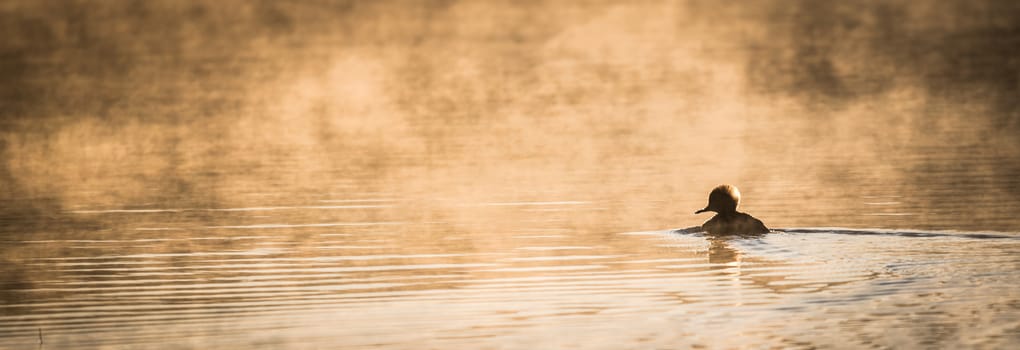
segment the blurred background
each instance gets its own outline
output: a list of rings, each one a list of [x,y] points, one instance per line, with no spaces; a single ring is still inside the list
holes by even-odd
[[[464,211],[463,204],[540,201],[593,203],[601,210],[562,218],[572,225],[611,231],[694,226],[708,218],[691,214],[705,204],[709,189],[724,182],[738,186],[745,196],[741,207],[774,227],[821,226],[1016,231],[1020,222],[1020,117],[1018,109],[1020,2],[987,0],[826,2],[822,1],[304,1],[13,1],[0,2],[0,228],[8,234],[88,235],[112,225],[74,212],[279,205],[321,198],[399,198],[409,203],[395,210],[417,221],[500,223],[502,219]],[[197,212],[181,212],[181,220],[196,220]]]

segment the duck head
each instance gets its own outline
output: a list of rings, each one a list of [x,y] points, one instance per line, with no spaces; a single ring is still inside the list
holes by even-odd
[[[719,213],[732,213],[736,212],[736,208],[740,200],[740,193],[736,187],[729,185],[720,185],[712,190],[709,197],[709,203],[705,208],[694,212],[697,214],[708,211],[711,211]]]

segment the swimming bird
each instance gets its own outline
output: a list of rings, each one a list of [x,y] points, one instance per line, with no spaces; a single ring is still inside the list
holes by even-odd
[[[746,235],[763,234],[771,232],[761,221],[748,214],[736,211],[736,208],[740,200],[740,194],[737,188],[733,186],[724,184],[717,187],[712,190],[709,197],[709,203],[705,208],[694,212],[697,214],[708,211],[716,212],[717,214],[702,225],[702,229],[711,234],[722,235]]]

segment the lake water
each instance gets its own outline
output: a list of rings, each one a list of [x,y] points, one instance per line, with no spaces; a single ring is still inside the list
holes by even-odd
[[[11,1],[0,5],[0,73],[0,282],[0,348],[197,348],[533,349],[538,348],[952,348],[1011,349],[1020,345],[1020,121],[1017,115],[1016,7],[1005,1],[933,2],[903,4],[778,2],[723,6],[701,1],[627,3],[491,2],[144,2],[62,3]],[[691,231],[711,216],[692,214],[705,206],[710,189],[722,183],[736,185],[744,195],[739,208],[763,220],[775,232],[759,237],[717,237]]]
[[[1020,295],[1016,287],[1020,262],[1020,234],[834,229],[785,229],[760,238],[716,238],[667,230],[626,232],[580,230],[556,220],[571,213],[602,210],[599,203],[579,201],[479,203],[471,206],[479,219],[499,213],[527,218],[515,225],[454,230],[449,222],[415,222],[398,213],[415,208],[401,199],[366,198],[323,199],[303,206],[207,209],[178,207],[177,211],[126,210],[81,214],[135,224],[120,233],[86,239],[45,239],[5,241],[27,256],[18,270],[21,285],[6,288],[0,346],[12,348],[34,347],[41,328],[46,347],[169,348],[245,348],[252,347],[507,348],[560,347],[615,348],[621,345],[660,348],[721,347],[936,347],[1007,348],[1020,342]],[[201,219],[169,220],[190,210]],[[374,220],[315,220],[328,216]]]
[[[77,229],[63,226],[30,234],[7,234],[4,299],[0,320],[0,348],[35,347],[41,332],[45,347],[162,348],[422,348],[500,348],[575,347],[588,348],[873,347],[1008,348],[1020,342],[1020,234],[1004,232],[933,231],[831,228],[781,228],[763,237],[712,237],[636,220],[621,219],[619,211],[675,212],[674,203],[614,201],[589,195],[593,190],[570,196],[508,196],[505,192],[477,195],[486,201],[470,201],[399,192],[355,192],[363,187],[340,185],[323,191],[303,192],[287,186],[250,188],[250,206],[220,207],[146,205],[115,207],[84,204],[65,212]],[[879,199],[861,196],[856,214],[864,225],[872,218],[862,214]],[[707,218],[678,213],[672,221],[692,226]],[[682,207],[691,213],[707,194],[695,193],[699,203]],[[782,199],[753,198],[782,207]],[[779,221],[778,214],[762,217]]]

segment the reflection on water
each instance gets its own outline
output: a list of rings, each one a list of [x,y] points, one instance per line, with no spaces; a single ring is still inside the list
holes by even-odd
[[[210,2],[113,0],[101,2],[3,1],[0,8],[0,130],[0,348],[63,348],[745,348],[1011,348],[1020,342],[1020,190],[1020,124],[1017,115],[1017,7],[1010,1],[853,2],[769,1],[735,5],[693,0],[622,3],[537,1]],[[708,190],[722,183],[737,185],[743,193],[742,208],[778,231],[758,237],[715,237],[676,228],[699,225]]]
[[[32,346],[42,328],[46,346],[201,347],[352,347],[459,347],[608,346],[627,344],[655,347],[738,346],[830,347],[882,345],[1002,348],[1019,341],[1015,328],[1020,324],[1020,295],[1014,286],[1020,270],[1020,237],[1015,234],[973,234],[950,232],[832,229],[788,229],[757,237],[714,237],[682,231],[614,232],[587,228],[569,220],[550,220],[550,211],[534,212],[535,207],[562,210],[584,218],[583,211],[600,212],[604,203],[524,202],[515,204],[461,203],[478,221],[513,218],[492,226],[475,222],[469,230],[448,221],[414,221],[408,213],[427,209],[429,205],[386,200],[391,205],[338,209],[312,205],[266,206],[273,215],[236,216],[250,208],[214,208],[213,215],[186,219],[180,213],[206,209],[144,210],[82,210],[77,214],[116,228],[88,239],[61,236],[3,241],[8,249],[0,330],[3,347]]]

